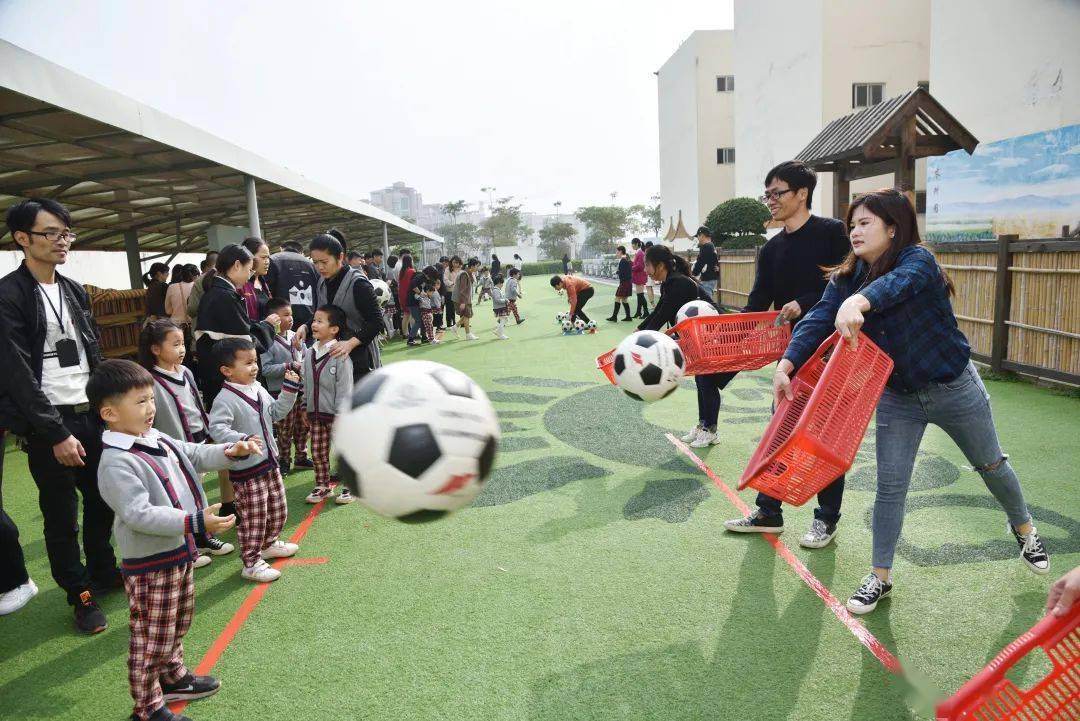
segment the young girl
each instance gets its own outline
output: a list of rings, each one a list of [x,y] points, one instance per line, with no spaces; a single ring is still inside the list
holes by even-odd
[[[431,282],[426,282],[420,287],[421,296],[419,302],[421,316],[421,320],[424,334],[432,344],[436,344],[440,341],[435,337],[434,324],[434,304],[435,290]]]
[[[840,265],[832,268],[823,297],[795,328],[788,347],[774,374],[775,399],[792,398],[790,378],[835,328],[852,347],[856,347],[860,330],[892,358],[895,367],[876,409],[877,488],[871,527],[873,535],[872,569],[846,604],[856,614],[870,613],[893,588],[890,573],[904,518],[905,502],[916,455],[927,424],[936,424],[953,439],[1006,513],[1009,531],[1017,542],[1023,564],[1039,575],[1049,571],[1049,556],[1032,522],[1017,476],[999,444],[986,389],[971,362],[968,341],[958,327],[949,299],[953,284],[920,239],[913,207],[902,192],[890,189],[864,194],[851,204],[847,217],[852,251]]]
[[[496,318],[496,328],[492,330],[498,339],[505,340],[509,338],[505,332],[505,326],[506,320],[509,315],[508,305],[503,291],[504,285],[504,277],[500,274],[492,277],[492,283],[491,294],[494,314]]]
[[[506,299],[508,308],[515,318],[516,324],[522,324],[526,319],[520,315],[517,305],[517,300],[523,298],[520,282],[521,272],[519,268],[511,267],[508,272],[509,277],[506,282]]]
[[[487,266],[483,266],[481,269],[477,278],[478,291],[477,304],[482,303],[486,297],[490,297],[493,285],[490,270]]]
[[[353,379],[352,363],[349,355],[334,356],[330,352],[348,326],[344,311],[336,305],[323,305],[315,313],[311,326],[314,344],[305,351],[302,377],[311,434],[311,447],[315,470],[315,487],[306,498],[307,503],[315,504],[329,497],[331,480],[329,461],[332,428],[337,412],[351,395]],[[355,500],[346,486],[341,485],[338,496],[334,499],[336,504],[347,504]]]
[[[611,322],[617,322],[621,305],[625,312],[625,321],[631,321],[628,299],[631,295],[633,266],[629,259],[625,246],[618,246],[617,251],[619,262],[617,274],[619,285],[615,293],[615,302],[612,316],[605,319]]]
[[[190,443],[202,444],[207,441],[209,420],[193,372],[183,364],[186,353],[183,330],[169,319],[150,320],[140,332],[139,351],[139,363],[149,371],[154,380],[155,412],[152,426],[167,436]],[[211,556],[232,553],[234,547],[210,534],[202,534],[195,537],[201,555],[194,562],[195,567],[202,567],[211,563]]]
[[[433,313],[434,331],[443,331],[445,327],[444,324],[442,283],[441,274],[440,274],[432,280],[433,292],[431,295],[431,304]],[[433,333],[432,338],[432,342],[438,342],[438,336]]]

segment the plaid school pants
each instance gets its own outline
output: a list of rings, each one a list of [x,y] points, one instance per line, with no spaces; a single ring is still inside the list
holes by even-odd
[[[261,552],[278,539],[287,518],[287,505],[284,485],[279,468],[275,467],[248,480],[234,482],[236,504],[241,516],[236,526],[238,539],[241,547],[241,557],[245,567],[250,567],[259,561]]]
[[[309,431],[307,417],[301,395],[298,397],[293,408],[285,418],[272,426],[279,450],[280,460],[290,466],[292,459],[292,448],[295,443],[297,461],[308,458],[307,446]]]
[[[422,323],[425,335],[429,340],[434,339],[433,320],[433,311],[429,309],[421,309],[421,315]]]
[[[316,486],[328,487],[331,481],[329,461],[333,420],[319,417],[314,415],[309,415],[309,422],[311,433],[311,447]]]
[[[517,306],[516,300],[507,300],[507,306],[513,315],[517,323],[521,323],[521,320]]]

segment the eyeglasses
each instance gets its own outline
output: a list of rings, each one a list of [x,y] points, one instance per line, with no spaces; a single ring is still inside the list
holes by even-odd
[[[77,238],[77,234],[71,231],[65,231],[51,230],[46,232],[34,231],[28,231],[29,234],[43,236],[50,242],[56,242],[57,240],[64,239],[71,243],[75,242]]]
[[[766,191],[759,199],[761,202],[766,203],[770,200],[779,200],[785,193],[794,192],[794,189],[788,189],[782,190]]]

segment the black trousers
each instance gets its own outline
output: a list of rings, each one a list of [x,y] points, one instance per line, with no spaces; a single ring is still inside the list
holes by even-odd
[[[3,509],[2,495],[3,463],[6,440],[4,431],[0,430],[0,593],[6,593],[26,583],[29,578],[19,540],[18,530],[14,522]]]
[[[595,292],[593,288],[590,287],[577,294],[575,311],[571,318],[570,317],[571,322],[579,318],[588,323],[590,319],[584,312],[583,309],[588,300],[592,298]]]
[[[452,299],[452,292],[444,292],[443,294],[445,314],[445,323],[448,328],[455,324],[455,305]]]
[[[68,603],[74,605],[82,592],[92,584],[109,585],[115,581],[116,559],[109,541],[114,515],[98,492],[97,472],[102,449],[101,436],[104,427],[96,414],[88,413],[63,415],[64,425],[82,444],[86,452],[83,467],[67,467],[58,462],[48,441],[32,435],[28,440],[29,469],[39,490],[39,506],[43,515],[45,543],[53,579],[66,592]],[[86,560],[85,567],[80,553],[77,490],[83,497],[82,546]]]

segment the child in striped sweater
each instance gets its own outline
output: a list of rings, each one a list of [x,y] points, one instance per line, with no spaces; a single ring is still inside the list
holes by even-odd
[[[315,343],[306,351],[303,366],[303,381],[306,393],[306,406],[311,432],[312,455],[315,468],[315,487],[306,498],[307,503],[316,504],[330,496],[332,480],[329,463],[332,427],[339,409],[349,400],[352,391],[353,367],[349,354],[335,355],[331,352],[348,326],[344,311],[336,305],[329,304],[320,307],[315,313],[311,328]],[[355,500],[346,486],[341,485],[334,500],[336,504],[347,504]]]
[[[139,362],[152,376],[156,408],[153,427],[167,436],[189,443],[202,444],[208,440],[209,419],[193,372],[182,364],[186,354],[183,330],[169,319],[149,320],[140,333]],[[192,564],[196,569],[210,564],[212,556],[226,555],[234,551],[234,546],[217,538],[212,533],[198,533],[195,538],[199,554]]]

